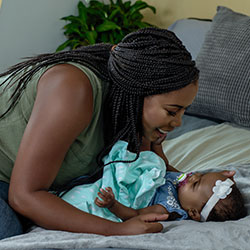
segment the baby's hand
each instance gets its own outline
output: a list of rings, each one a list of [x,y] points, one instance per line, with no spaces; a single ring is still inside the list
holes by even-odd
[[[110,208],[114,205],[115,201],[115,197],[111,187],[107,187],[106,189],[105,187],[105,190],[101,188],[100,191],[102,192],[98,192],[98,196],[103,200],[101,200],[97,197],[96,196],[95,203],[96,205],[100,207],[109,208]]]

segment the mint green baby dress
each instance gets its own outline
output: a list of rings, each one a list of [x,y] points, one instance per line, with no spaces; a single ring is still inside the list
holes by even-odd
[[[143,151],[135,162],[128,163],[118,162],[107,165],[104,169],[102,178],[92,184],[87,184],[76,186],[64,195],[63,194],[62,199],[83,211],[117,222],[121,222],[121,220],[113,214],[106,208],[99,208],[94,202],[101,187],[102,188],[111,187],[117,200],[124,205],[135,209],[144,208],[149,204],[155,193],[157,188],[165,183],[166,165],[162,158],[161,158],[153,152],[149,151]],[[118,141],[113,147],[109,154],[104,159],[105,164],[112,161],[126,160],[127,161],[135,159],[136,154],[132,153],[127,150],[127,142],[123,141]]]

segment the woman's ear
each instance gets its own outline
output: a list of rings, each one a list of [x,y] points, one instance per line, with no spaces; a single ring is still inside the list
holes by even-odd
[[[191,208],[187,211],[189,216],[192,220],[199,221],[200,221],[201,217],[200,214],[197,209],[193,208]]]

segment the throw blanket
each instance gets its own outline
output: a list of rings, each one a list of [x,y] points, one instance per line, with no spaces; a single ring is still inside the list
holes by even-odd
[[[99,208],[94,202],[100,189],[100,188],[111,187],[117,200],[126,206],[136,209],[146,207],[149,203],[154,195],[157,188],[165,183],[164,175],[165,177],[166,167],[164,161],[154,153],[149,151],[145,151],[141,153],[139,158],[134,162],[129,163],[117,162],[109,164],[104,168],[103,177],[94,183],[77,186],[64,195],[62,199],[81,210],[113,221],[121,222],[121,220],[113,214],[106,208]],[[104,159],[105,164],[112,161],[118,161],[125,160],[129,161],[135,159],[136,154],[132,153],[127,150],[127,142],[123,141],[118,141],[113,147],[109,154]]]

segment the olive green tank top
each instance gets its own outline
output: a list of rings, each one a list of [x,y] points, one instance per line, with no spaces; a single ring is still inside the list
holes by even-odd
[[[76,177],[93,172],[97,168],[96,157],[104,145],[103,136],[103,120],[102,109],[107,90],[108,85],[106,82],[102,82],[91,70],[86,67],[76,63],[70,63],[83,71],[89,79],[92,86],[93,94],[93,114],[91,122],[87,128],[79,135],[71,146],[64,159],[63,163],[55,180],[52,186],[55,187],[64,184]],[[35,74],[27,85],[15,107],[5,116],[0,121],[0,180],[7,182],[9,182],[12,170],[23,134],[29,120],[36,96],[37,86],[39,79],[48,68],[53,66],[53,65],[43,68]],[[6,84],[0,87],[0,112],[1,114],[6,111],[10,104],[9,99],[15,88],[15,83],[12,87],[4,89]],[[7,78],[3,76],[0,80],[0,85]]]

